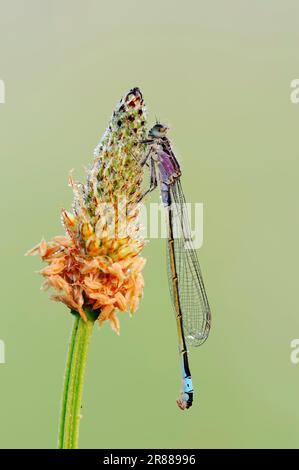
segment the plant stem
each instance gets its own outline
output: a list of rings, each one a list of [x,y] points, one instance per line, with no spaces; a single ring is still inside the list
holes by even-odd
[[[82,320],[77,312],[72,312],[75,317],[69,345],[65,374],[60,419],[58,446],[59,449],[74,449],[78,448],[79,431],[81,415],[81,406],[83,391],[84,378],[90,340],[94,323],[94,319],[90,313],[86,311],[87,317],[87,321]]]

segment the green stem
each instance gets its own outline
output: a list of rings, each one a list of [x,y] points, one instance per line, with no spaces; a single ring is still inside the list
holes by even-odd
[[[90,312],[86,311],[87,317],[87,321],[83,321],[77,312],[72,312],[75,316],[73,327],[71,335],[65,373],[60,419],[58,446],[59,449],[74,449],[78,448],[79,431],[81,415],[81,406],[83,391],[84,378],[90,340],[94,323],[94,319]]]

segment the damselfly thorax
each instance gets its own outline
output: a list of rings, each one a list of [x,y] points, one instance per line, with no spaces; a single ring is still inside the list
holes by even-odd
[[[173,184],[181,175],[181,170],[178,162],[173,153],[169,140],[165,137],[156,137],[151,141],[147,141],[150,147],[150,155],[157,165],[159,170],[159,175],[163,182],[167,184]]]

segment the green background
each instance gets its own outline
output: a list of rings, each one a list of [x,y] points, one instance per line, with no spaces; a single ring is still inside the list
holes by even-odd
[[[0,366],[0,448],[55,447],[63,371],[72,319],[63,305],[51,302],[40,289],[41,279],[35,272],[42,266],[38,258],[24,258],[24,252],[42,239],[61,234],[60,208],[71,206],[72,194],[67,185],[69,170],[75,167],[77,179],[84,180],[84,168],[91,160],[94,148],[104,131],[115,103],[132,85],[141,87],[148,107],[150,124],[157,117],[171,125],[171,138],[183,168],[183,183],[188,201],[204,202],[204,242],[200,256],[213,315],[213,326],[208,343],[191,353],[191,366],[196,393],[193,409],[183,413],[174,405],[180,385],[176,329],[169,298],[164,262],[165,240],[153,240],[146,246],[145,295],[135,318],[121,316],[121,336],[117,337],[107,325],[94,331],[87,373],[80,438],[81,448],[166,448],[299,447],[299,366],[290,362],[290,341],[299,336],[298,295],[298,137],[299,107],[290,102],[290,81],[299,76],[299,6],[298,1],[139,1],[0,0],[0,77],[6,83],[6,103],[0,105],[1,202],[1,298],[0,337],[6,344],[6,364]],[[159,201],[156,193],[151,200]]]

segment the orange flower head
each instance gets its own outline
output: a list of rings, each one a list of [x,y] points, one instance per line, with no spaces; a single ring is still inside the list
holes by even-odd
[[[141,193],[142,168],[139,163],[144,151],[144,145],[139,143],[146,138],[145,121],[145,108],[141,92],[138,88],[134,88],[121,100],[114,111],[109,125],[100,143],[96,148],[93,163],[88,171],[86,184],[76,183],[70,176],[70,184],[74,194],[73,213],[62,209],[61,220],[66,232],[64,236],[58,236],[49,242],[43,240],[27,253],[39,255],[48,265],[39,272],[45,279],[43,289],[52,288],[56,292],[49,297],[53,300],[63,302],[72,310],[76,311],[86,320],[86,309],[93,311],[101,324],[108,319],[113,330],[119,333],[119,320],[115,312],[129,312],[133,314],[137,309],[143,290],[143,278],[141,272],[146,261],[140,255],[145,242],[139,233],[139,208],[137,203]]]

